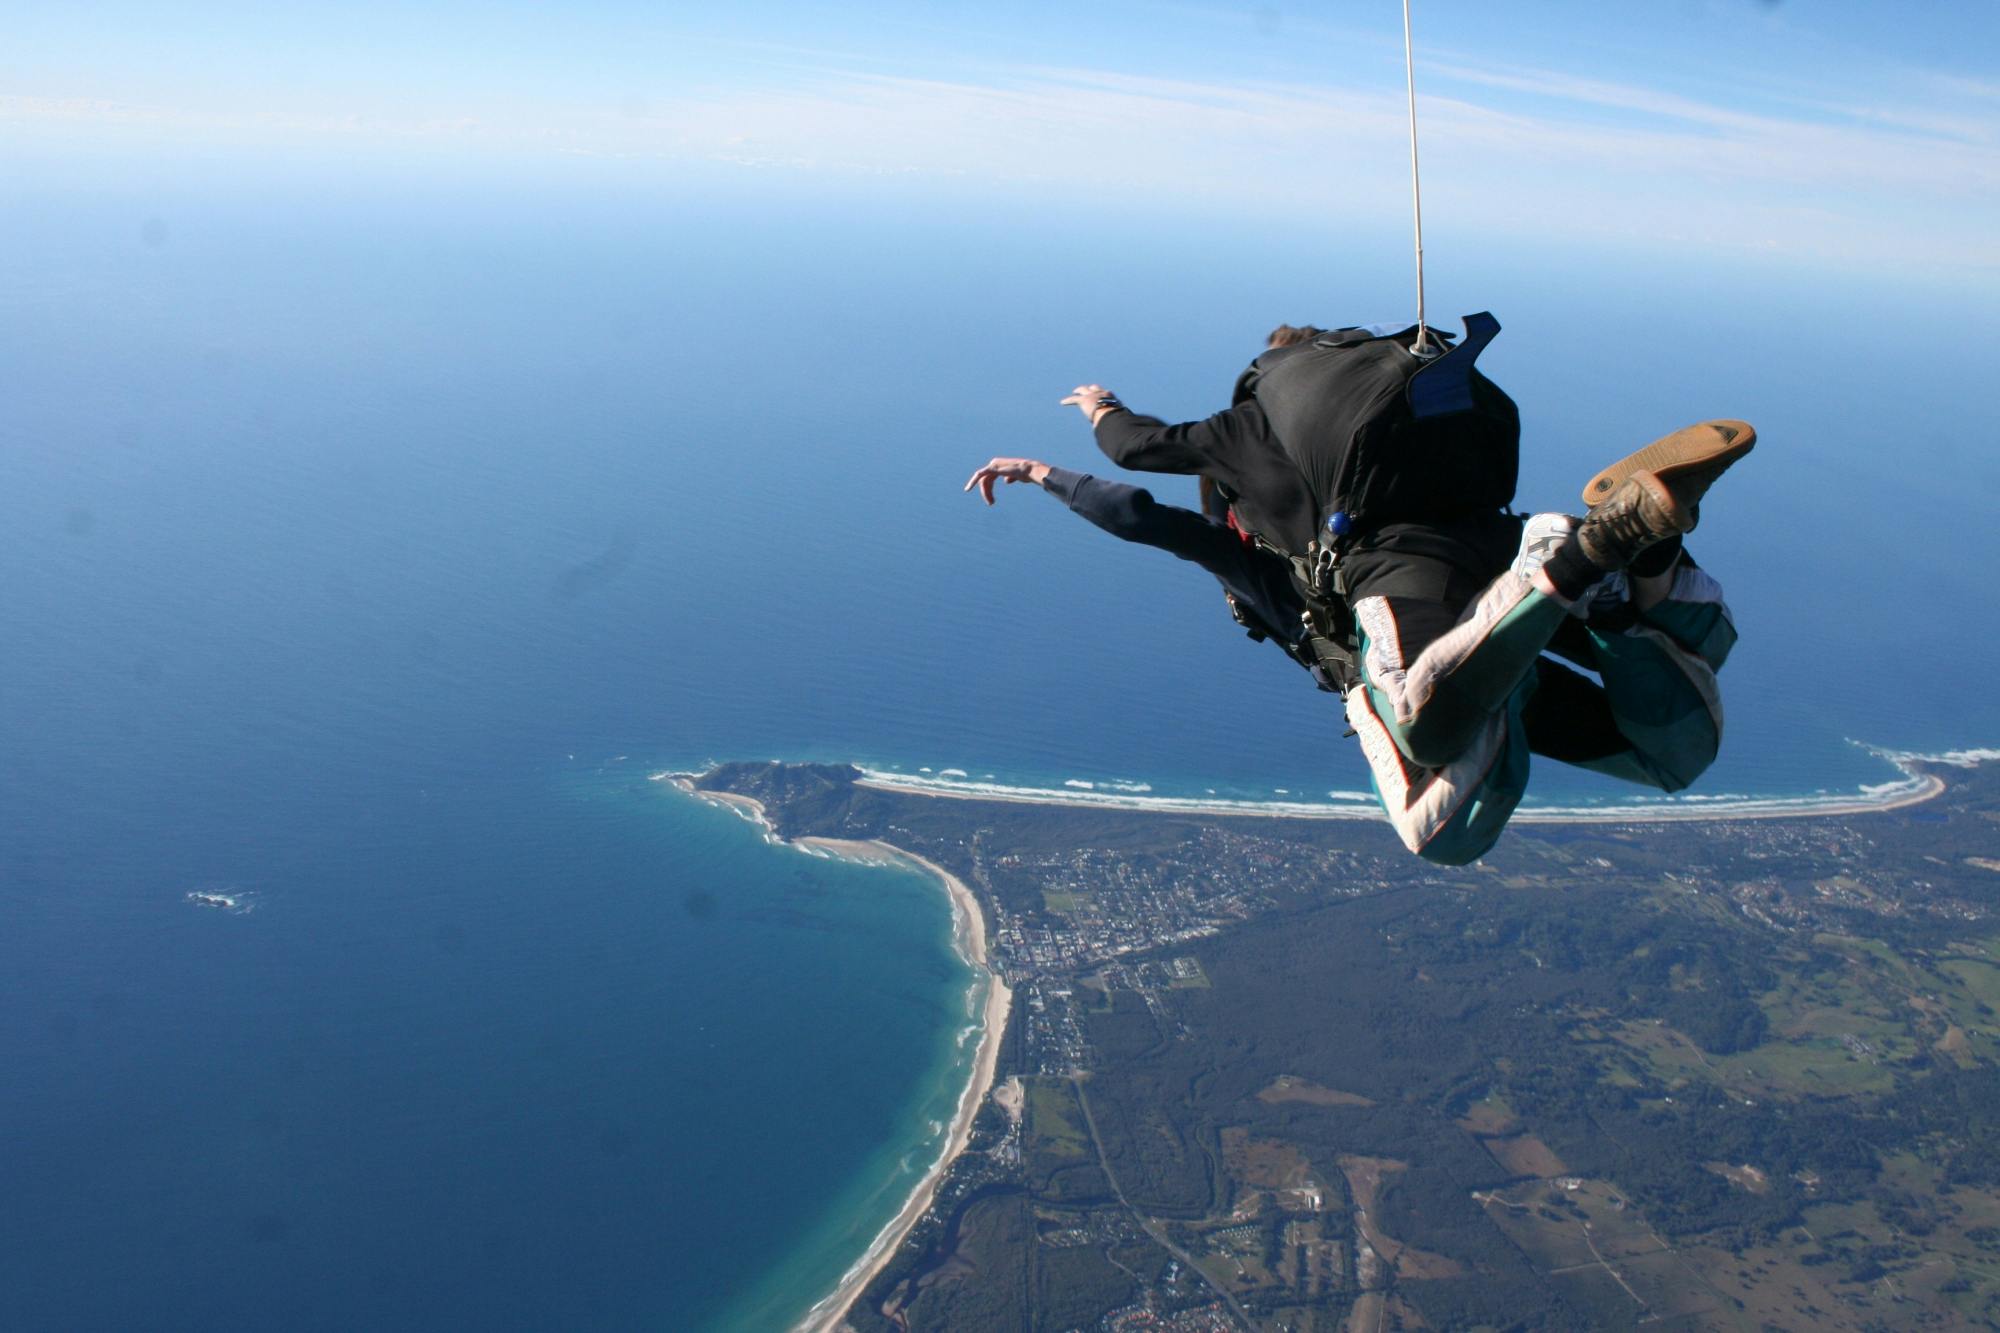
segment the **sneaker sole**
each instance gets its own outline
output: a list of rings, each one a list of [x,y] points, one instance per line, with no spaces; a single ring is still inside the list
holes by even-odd
[[[1718,474],[1752,450],[1756,441],[1756,430],[1744,421],[1721,419],[1682,428],[1646,446],[1600,472],[1583,488],[1582,499],[1591,506],[1608,497],[1622,481],[1637,471],[1651,471],[1664,483],[1690,471],[1698,470]]]
[[[1607,527],[1625,526],[1625,532],[1608,537],[1595,521],[1605,511],[1596,505],[1576,530],[1585,557],[1607,575],[1626,569],[1634,557],[1655,544],[1691,530],[1696,525],[1692,506],[1684,506],[1658,474],[1641,468],[1629,474],[1620,484],[1619,490],[1636,488],[1646,493],[1658,522],[1643,513],[1647,506],[1642,499],[1629,500],[1625,518],[1611,520]],[[1646,532],[1652,534],[1643,541],[1633,540]],[[1641,525],[1642,531],[1633,531],[1633,524]]]

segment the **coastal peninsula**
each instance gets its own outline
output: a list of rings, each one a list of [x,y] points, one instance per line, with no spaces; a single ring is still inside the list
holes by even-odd
[[[1479,865],[1451,871],[1411,860],[1375,821],[1069,800],[1057,805],[915,790],[844,765],[728,764],[678,782],[762,818],[772,837],[847,856],[920,856],[984,930],[961,950],[995,975],[979,1060],[938,1167],[812,1323],[861,1330],[1010,1327],[1370,1329],[1394,1324],[1830,1328],[1991,1322],[2000,1312],[2000,766],[1972,754],[1903,762],[1908,780],[1851,802],[1651,820],[1622,813],[1523,824]]]

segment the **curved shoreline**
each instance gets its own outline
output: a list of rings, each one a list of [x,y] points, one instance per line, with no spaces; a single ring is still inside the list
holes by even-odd
[[[2000,751],[1972,750],[1926,755],[1876,750],[1877,754],[1904,774],[1903,779],[1850,794],[1796,797],[1670,797],[1652,802],[1598,807],[1562,806],[1517,808],[1511,822],[1531,824],[1628,824],[1825,817],[1889,812],[1932,800],[1946,789],[1944,780],[1915,766],[1924,763],[1964,767],[2000,758]],[[945,799],[1198,816],[1322,820],[1379,820],[1384,817],[1374,799],[1360,795],[1344,803],[1144,795],[1116,792],[1029,787],[922,777],[864,768],[855,785],[901,794]]]
[[[975,896],[964,882],[931,860],[880,840],[856,841],[810,837],[798,839],[796,844],[867,863],[897,862],[916,865],[945,885],[952,904],[955,948],[982,981],[974,984],[984,989],[980,1004],[982,1029],[971,1076],[960,1097],[942,1150],[897,1214],[844,1276],[834,1292],[810,1309],[795,1327],[795,1333],[830,1333],[895,1254],[911,1230],[929,1210],[943,1176],[967,1146],[974,1119],[995,1081],[1000,1046],[1011,1010],[1012,991],[988,964],[984,919]]]
[[[1225,818],[1256,818],[1306,820],[1380,820],[1385,817],[1373,802],[1344,804],[1166,797],[1060,791],[1053,789],[961,786],[866,770],[856,785],[899,794],[943,799]],[[1533,824],[1621,824],[1819,817],[1886,812],[1929,801],[1946,789],[1943,780],[1929,774],[1917,774],[1878,795],[1818,798],[1751,798],[1600,807],[1517,808],[1510,822]]]
[[[813,1305],[793,1326],[793,1333],[829,1333],[840,1324],[855,1301],[892,1258],[910,1232],[929,1209],[945,1173],[967,1146],[974,1120],[995,1079],[1000,1047],[1011,1011],[1012,991],[989,965],[985,921],[976,897],[963,881],[933,861],[882,840],[850,840],[809,836],[790,841],[779,836],[760,801],[738,794],[701,790],[683,775],[658,774],[684,793],[727,808],[760,827],[768,843],[863,864],[916,866],[945,887],[953,918],[953,948],[974,973],[981,1033],[969,1080],[961,1093],[940,1152],[897,1212],[844,1274],[833,1292]]]
[[[941,1150],[899,1210],[843,1275],[834,1291],[813,1305],[792,1327],[791,1333],[832,1333],[931,1206],[945,1174],[967,1146],[974,1117],[995,1083],[1000,1046],[1010,1014],[1012,993],[989,963],[984,917],[976,896],[962,880],[931,860],[881,839],[855,840],[810,836],[781,838],[761,801],[739,794],[698,788],[691,774],[662,772],[651,775],[698,799],[725,807],[759,827],[766,842],[816,855],[876,865],[916,866],[944,886],[952,909],[954,949],[974,973],[981,1024],[979,1044]],[[1598,808],[1560,807],[1516,811],[1516,823],[1608,825],[1826,817],[1890,812],[1930,801],[1948,789],[1944,779],[1917,766],[1924,764],[1970,767],[2000,759],[2000,750],[1976,749],[1933,755],[1875,751],[1904,775],[1903,779],[1840,797],[1680,799],[1649,804]],[[1163,814],[1290,819],[1382,819],[1373,800],[1342,804],[1169,797],[1092,791],[1027,788],[920,778],[862,768],[856,785],[915,796]]]

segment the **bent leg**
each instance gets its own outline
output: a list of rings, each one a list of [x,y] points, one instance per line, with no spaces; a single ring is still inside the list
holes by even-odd
[[[1455,618],[1443,604],[1415,599],[1364,596],[1353,607],[1364,644],[1360,662],[1375,714],[1389,727],[1398,747],[1411,762],[1430,769],[1449,765],[1474,744],[1492,718],[1533,675],[1538,659],[1568,614],[1564,603],[1510,571],[1500,575]]]
[[[1529,751],[1522,719],[1523,706],[1535,689],[1533,677],[1521,681],[1514,694],[1488,716],[1462,751],[1448,765],[1426,768],[1408,759],[1397,723],[1377,710],[1378,693],[1365,683],[1355,685],[1346,696],[1347,714],[1371,768],[1371,784],[1396,833],[1410,851],[1439,864],[1462,865],[1478,859],[1495,844],[1521,798],[1528,778]]]
[[[1538,669],[1540,686],[1524,715],[1532,752],[1646,786],[1673,792],[1689,786],[1713,761],[1721,741],[1723,712],[1716,676],[1738,637],[1718,582],[1687,558],[1675,568],[1663,601],[1640,613],[1626,600],[1601,608],[1586,621],[1566,624],[1551,641],[1550,651],[1602,676],[1602,687],[1545,658]]]
[[[1717,581],[1684,558],[1663,601],[1641,613],[1623,607],[1622,618],[1580,626],[1533,570],[1503,573],[1457,616],[1447,603],[1375,596],[1356,601],[1362,681],[1347,693],[1348,716],[1364,746],[1377,796],[1406,847],[1429,860],[1464,865],[1492,847],[1524,792],[1531,751],[1669,792],[1687,787],[1713,760],[1719,747],[1723,713],[1715,677],[1737,638]],[[1543,657],[1560,630],[1576,645],[1565,654],[1600,672],[1601,687]]]
[[[1620,732],[1632,743],[1631,752],[1584,766],[1670,792],[1688,787],[1714,761],[1722,738],[1724,715],[1717,675],[1738,638],[1718,581],[1684,558],[1665,599],[1617,631],[1589,627],[1593,656]]]

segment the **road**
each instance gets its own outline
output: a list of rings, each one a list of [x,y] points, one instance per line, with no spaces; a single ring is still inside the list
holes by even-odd
[[[1111,1167],[1103,1147],[1082,1079],[1073,1076],[1072,1080],[1100,1166],[1117,1199],[1146,1233],[1182,1264],[1183,1268],[1198,1277],[1216,1291],[1229,1310],[1240,1328],[1254,1332],[1258,1325],[1230,1292],[1223,1289],[1198,1267],[1193,1258],[1170,1239],[1163,1226],[1143,1214],[1131,1204]]]

